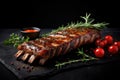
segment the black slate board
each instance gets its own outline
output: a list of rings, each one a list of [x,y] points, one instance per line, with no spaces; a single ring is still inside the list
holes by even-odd
[[[44,78],[47,76],[48,77],[57,73],[59,73],[63,71],[70,70],[76,68],[85,67],[94,65],[98,65],[105,64],[116,61],[120,61],[120,55],[112,56],[113,57],[108,56],[102,59],[98,60],[90,61],[86,62],[82,62],[74,63],[61,67],[63,68],[58,69],[54,66],[55,64],[55,60],[59,60],[58,61],[62,58],[67,58],[72,56],[73,58],[73,55],[70,55],[74,53],[74,51],[71,52],[69,57],[68,55],[67,55],[63,57],[62,55],[62,57],[58,57],[58,59],[50,60],[54,62],[51,62],[48,64],[44,66],[36,65],[35,66],[27,64],[26,63],[15,59],[14,55],[17,51],[17,49],[16,49],[11,46],[7,46],[3,45],[2,41],[0,44],[0,62],[4,64],[3,65],[16,75],[18,78],[18,79],[22,80],[26,79],[25,80],[35,77]],[[120,34],[119,29],[115,30],[117,29],[106,29],[102,31],[102,36],[107,35],[105,34],[109,34],[113,36],[116,40],[120,40],[118,33],[119,34]],[[31,72],[27,70],[31,69]]]

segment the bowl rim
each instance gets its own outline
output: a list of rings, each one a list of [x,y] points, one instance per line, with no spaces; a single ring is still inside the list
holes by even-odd
[[[33,33],[40,32],[41,29],[37,27],[25,27],[27,28],[22,28],[20,32],[25,33]],[[35,30],[39,30],[35,32],[26,32],[24,31],[28,29]]]

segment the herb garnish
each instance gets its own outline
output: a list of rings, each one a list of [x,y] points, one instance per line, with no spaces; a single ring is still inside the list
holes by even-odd
[[[73,63],[80,62],[84,62],[92,60],[96,60],[99,59],[86,54],[85,52],[84,54],[83,47],[80,51],[79,47],[77,52],[76,52],[79,57],[80,55],[80,59],[70,60],[66,62],[60,62],[62,63],[58,62],[55,64],[55,68],[56,66],[57,68],[58,69],[66,65]]]
[[[100,23],[94,23],[93,24],[94,20],[95,19],[91,18],[90,17],[91,14],[87,14],[87,12],[85,16],[80,16],[80,19],[81,17],[84,21],[85,22],[81,21],[76,22],[78,23],[73,22],[69,23],[68,24],[67,26],[63,26],[63,25],[59,27],[58,28],[53,30],[49,33],[41,35],[44,37],[47,36],[52,33],[55,33],[61,30],[64,30],[70,28],[84,28],[82,27],[88,28],[92,28],[100,30],[106,27],[109,23],[102,22]]]
[[[26,38],[22,36],[21,36],[18,34],[13,33],[9,35],[11,36],[3,42],[5,45],[13,45],[11,46],[16,47],[20,44],[24,42],[27,42],[29,39],[29,37],[26,37]]]

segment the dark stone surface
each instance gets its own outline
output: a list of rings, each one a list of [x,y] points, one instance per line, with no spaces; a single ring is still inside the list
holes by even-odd
[[[16,80],[20,79],[31,80],[57,80],[77,80],[96,80],[115,79],[119,78],[119,74],[116,74],[120,71],[119,66],[120,68],[120,55],[115,56],[113,57],[102,59],[98,61],[92,61],[84,63],[79,63],[73,64],[66,66],[61,69],[57,69],[57,71],[54,67],[50,67],[38,66],[34,67],[34,69],[30,72],[26,71],[29,70],[26,68],[31,68],[31,66],[20,61],[16,61],[13,55],[15,54],[17,50],[15,48],[8,46],[4,46],[2,43],[2,41],[8,38],[9,34],[13,33],[11,32],[18,33],[19,33],[19,29],[1,29],[0,32],[0,51],[0,62],[1,60],[0,67],[0,78],[7,80]],[[120,32],[120,28],[107,28],[102,31],[102,36],[106,36],[104,35],[109,34],[113,36],[116,40],[120,40],[119,36]],[[41,34],[44,33],[51,31],[51,29],[42,29],[43,31],[42,30]],[[23,68],[24,66],[25,68],[25,69]],[[14,63],[11,63],[12,62]]]

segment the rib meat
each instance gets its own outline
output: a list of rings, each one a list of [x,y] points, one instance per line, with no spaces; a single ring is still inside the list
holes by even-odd
[[[23,43],[18,46],[18,51],[15,55],[16,58],[20,58],[22,61],[26,61],[31,64],[37,59],[39,63],[39,64],[44,65],[46,62],[48,60],[55,57],[55,56],[64,55],[67,53],[68,53],[72,50],[78,48],[82,45],[88,44],[89,43],[93,43],[95,39],[100,38],[100,31],[97,30],[92,28],[69,28],[67,29],[61,30],[57,32],[49,34],[48,36],[26,42]]]

